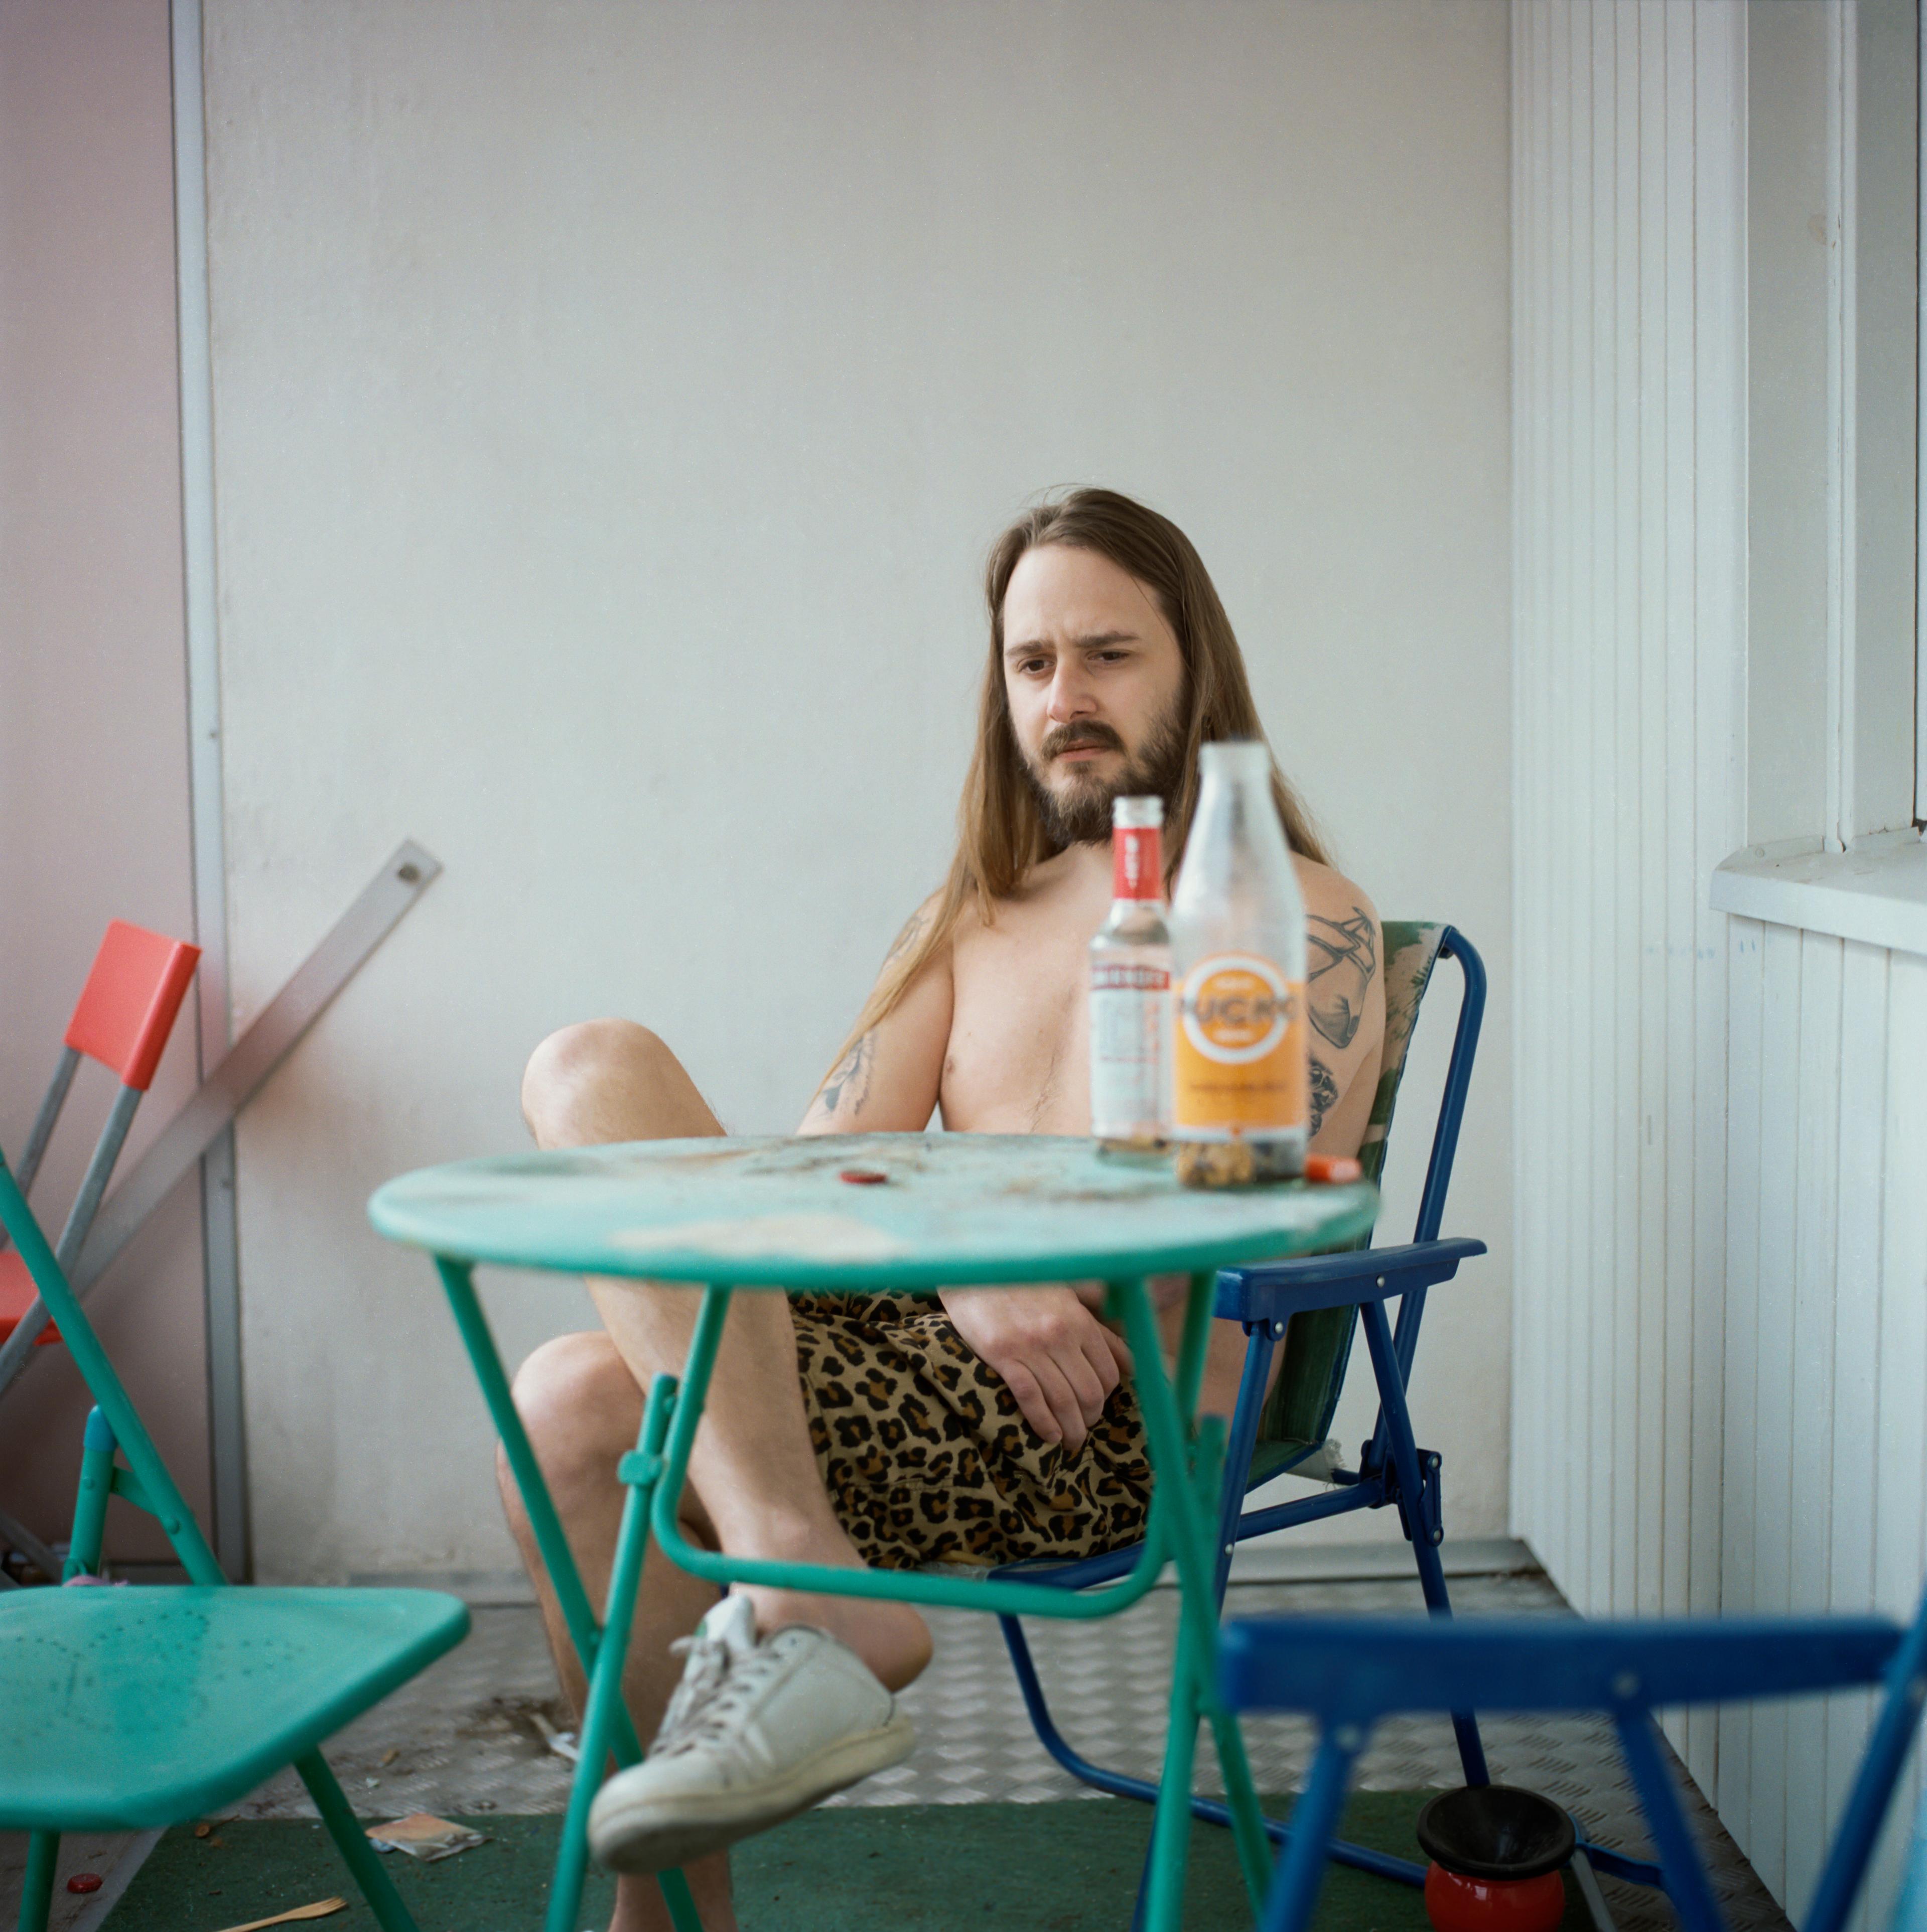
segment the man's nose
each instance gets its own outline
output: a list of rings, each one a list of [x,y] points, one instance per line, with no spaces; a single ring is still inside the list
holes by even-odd
[[[1060,662],[1053,676],[1049,694],[1047,714],[1052,724],[1063,724],[1091,714],[1097,709],[1095,697],[1081,664]]]

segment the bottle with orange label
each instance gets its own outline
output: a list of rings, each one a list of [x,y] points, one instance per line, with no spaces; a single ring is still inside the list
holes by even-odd
[[[1305,917],[1293,864],[1272,792],[1270,752],[1261,741],[1233,741],[1202,747],[1200,793],[1173,895],[1170,918],[1174,990],[1173,1130],[1179,1179],[1191,1186],[1236,1186],[1295,1178],[1303,1172],[1309,1129]]]

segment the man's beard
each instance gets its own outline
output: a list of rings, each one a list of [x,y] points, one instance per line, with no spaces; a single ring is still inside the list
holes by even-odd
[[[1086,766],[1065,767],[1067,788],[1060,794],[1047,784],[1039,771],[1067,747],[1092,745],[1125,752],[1123,740],[1113,728],[1094,720],[1053,728],[1040,745],[1037,763],[1020,749],[1020,760],[1050,842],[1058,848],[1108,843],[1112,834],[1112,805],[1119,796],[1156,796],[1170,808],[1182,780],[1185,731],[1182,695],[1150,730],[1136,755],[1127,755],[1124,770],[1112,779],[1099,778]]]

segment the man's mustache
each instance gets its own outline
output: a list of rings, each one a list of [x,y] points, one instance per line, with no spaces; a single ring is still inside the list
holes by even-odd
[[[1040,756],[1047,761],[1070,749],[1090,747],[1123,752],[1126,749],[1120,735],[1112,728],[1093,720],[1053,728],[1046,735],[1040,746]]]

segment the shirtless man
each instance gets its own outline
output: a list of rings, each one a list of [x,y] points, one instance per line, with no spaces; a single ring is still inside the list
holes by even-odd
[[[1117,795],[1161,794],[1173,868],[1195,805],[1200,743],[1262,735],[1235,636],[1197,552],[1168,520],[1114,493],[1085,490],[1027,514],[997,543],[987,574],[991,647],[952,874],[900,935],[847,1046],[804,1116],[802,1134],[923,1130],[937,1112],[947,1130],[1083,1135],[1089,1131],[1085,949],[1110,903],[1110,805]],[[739,1295],[732,1305],[682,1508],[691,1540],[734,1553],[853,1567],[1086,1555],[1137,1539],[1148,1506],[1149,1477],[1124,1341],[1101,1320],[1091,1283],[950,1290],[931,1300]],[[612,1932],[669,1924],[650,1872],[682,1862],[709,1932],[734,1928],[724,1845],[906,1754],[910,1735],[891,1696],[918,1676],[931,1654],[927,1628],[911,1606],[749,1588],[727,1596],[666,1563],[649,1564],[637,1616],[625,1692],[649,1756],[604,1785],[591,1822],[596,1856],[622,1873]],[[514,1391],[593,1601],[605,1593],[624,1497],[616,1463],[634,1444],[648,1383],[684,1364],[697,1298],[688,1288],[590,1282],[604,1331],[553,1340],[524,1364]],[[1384,1024],[1379,922],[1368,898],[1329,866],[1292,792],[1274,782],[1308,910],[1314,1150],[1356,1154],[1376,1090]],[[721,1132],[717,1120],[667,1046],[639,1024],[607,1019],[565,1028],[536,1050],[522,1090],[528,1124],[543,1148]],[[539,1593],[562,1680],[579,1705],[584,1687],[518,1497],[504,1469],[504,1504]],[[1228,1415],[1237,1396],[1243,1336],[1217,1324],[1200,1406]]]

